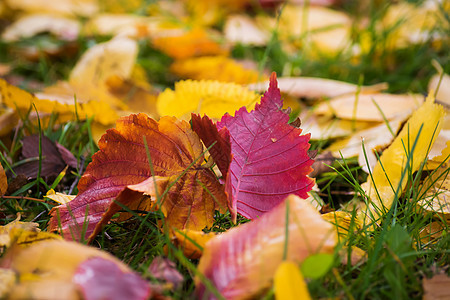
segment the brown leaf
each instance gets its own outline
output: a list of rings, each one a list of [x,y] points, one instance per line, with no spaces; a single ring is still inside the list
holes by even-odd
[[[6,174],[2,165],[0,163],[0,196],[4,195],[7,192],[8,188],[8,184]]]
[[[41,170],[41,176],[45,177],[58,175],[66,165],[61,156],[55,143],[45,136],[42,135],[41,142],[42,153]],[[23,164],[18,166],[14,169],[17,174],[25,174],[28,178],[33,179],[37,177],[39,166],[39,135],[32,135],[24,138],[22,141],[22,154],[25,159],[30,159],[31,161],[26,162]]]
[[[450,299],[450,288],[449,290],[450,282],[450,277],[445,274],[438,274],[429,279],[428,278],[424,278],[422,283],[424,291],[423,300],[441,300]]]

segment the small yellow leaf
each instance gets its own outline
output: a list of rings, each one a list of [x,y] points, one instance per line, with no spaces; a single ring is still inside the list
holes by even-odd
[[[366,193],[370,197],[369,211],[363,212],[370,218],[365,221],[382,216],[391,206],[397,193],[401,194],[407,183],[406,171],[415,172],[427,157],[428,151],[439,133],[442,126],[442,120],[445,114],[443,107],[434,103],[433,98],[429,97],[425,103],[413,114],[391,145],[383,153],[373,171],[373,179],[370,179],[362,185]]]
[[[311,299],[306,283],[303,277],[297,264],[287,261],[283,261],[279,266],[276,271],[274,278],[274,282],[275,298],[278,300],[296,300],[300,299],[307,300]]]
[[[50,199],[61,204],[65,204],[69,202],[75,198],[77,196],[75,195],[68,195],[58,192],[56,192],[52,189],[50,189],[47,193],[45,197]]]

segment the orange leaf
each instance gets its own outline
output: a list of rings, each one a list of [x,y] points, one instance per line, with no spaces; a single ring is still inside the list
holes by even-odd
[[[170,226],[182,229],[186,228],[200,230],[212,224],[215,209],[225,210],[227,205],[223,188],[211,170],[202,167],[203,157],[203,148],[199,138],[191,129],[189,123],[170,117],[162,117],[158,123],[144,114],[119,118],[115,129],[109,129],[99,142],[100,150],[93,156],[93,160],[78,184],[79,194],[73,201],[53,209],[50,224],[50,230],[58,230],[58,220],[61,219],[62,233],[67,238],[80,239],[86,210],[88,210],[88,223],[86,235],[92,238],[113,215],[121,209],[114,200],[133,209],[148,210],[155,204],[158,194],[162,195],[165,189],[168,189],[158,203]],[[145,136],[153,166],[154,173],[152,175],[143,138]],[[150,196],[150,202],[144,194]]]

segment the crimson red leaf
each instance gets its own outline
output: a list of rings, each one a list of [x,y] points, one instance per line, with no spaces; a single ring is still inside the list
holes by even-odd
[[[221,172],[223,178],[226,178],[231,161],[231,151],[230,136],[229,132],[226,128],[222,128],[219,132],[216,126],[213,122],[209,117],[205,115],[201,119],[200,115],[195,114],[191,114],[192,128],[198,135],[208,149],[214,161]]]
[[[121,271],[115,263],[100,257],[94,257],[80,264],[77,269],[72,279],[82,292],[84,299],[89,300],[100,300],[104,299],[115,300],[129,299],[136,300],[140,299],[145,300],[149,298],[151,293],[148,283],[135,273],[126,273]]]
[[[231,138],[232,160],[228,176],[226,189],[228,193],[230,210],[234,216],[237,212],[246,217],[252,219],[262,215],[284,200],[291,193],[307,199],[307,192],[313,187],[313,180],[307,176],[312,170],[311,166],[313,162],[308,156],[309,142],[310,135],[300,135],[302,130],[289,125],[289,115],[283,111],[280,91],[277,87],[276,74],[272,72],[269,88],[253,111],[249,112],[243,107],[235,113],[235,117],[230,116],[227,112],[217,124],[218,129],[228,128]]]

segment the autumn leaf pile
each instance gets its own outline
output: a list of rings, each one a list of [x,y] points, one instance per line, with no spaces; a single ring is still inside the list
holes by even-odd
[[[177,1],[61,0],[50,5],[45,1],[6,0],[0,4],[0,99],[0,195],[0,297],[7,299],[148,299],[153,298],[244,299],[265,297],[277,299],[419,297],[448,297],[449,270],[450,176],[450,82],[447,53],[450,5],[438,1],[352,4],[345,1],[209,1],[181,0]],[[404,55],[426,60],[427,67],[404,61]]]

